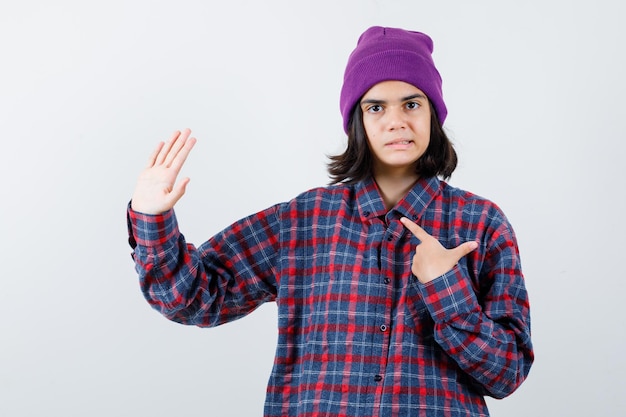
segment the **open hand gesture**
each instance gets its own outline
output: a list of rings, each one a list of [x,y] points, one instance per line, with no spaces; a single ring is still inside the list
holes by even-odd
[[[136,211],[147,214],[159,214],[171,209],[184,193],[190,178],[183,178],[176,184],[176,180],[182,166],[196,142],[196,138],[189,138],[190,130],[186,128],[182,133],[178,131],[174,133],[168,142],[160,142],[149,158],[147,165],[140,175],[131,202],[131,208]]]
[[[412,263],[412,272],[418,279],[421,283],[427,283],[453,269],[460,259],[468,254],[477,248],[477,243],[473,241],[466,242],[452,249],[447,249],[435,238],[430,235],[419,226],[407,218],[402,218],[401,221],[421,243],[416,248]]]

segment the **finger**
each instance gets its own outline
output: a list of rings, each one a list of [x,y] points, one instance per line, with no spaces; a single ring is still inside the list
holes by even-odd
[[[431,236],[418,225],[416,223],[405,217],[402,217],[400,220],[406,228],[410,230],[412,234],[416,237],[421,241],[423,241],[429,238],[431,238]]]
[[[187,177],[180,180],[180,181],[174,188],[170,194],[171,204],[172,208],[184,194],[186,190],[187,185],[190,181],[191,180]]]
[[[162,146],[160,151],[154,163],[158,165],[162,164],[165,160],[177,138],[179,137],[181,132],[179,131],[175,131],[167,142]]]
[[[157,146],[153,151],[148,160],[146,167],[147,168],[154,166],[154,165],[159,154],[159,153],[164,145],[164,142],[159,142]]]
[[[454,258],[455,257],[457,262],[462,258],[467,255],[473,251],[478,247],[478,243],[474,241],[468,241],[460,245],[455,248],[450,250],[450,252],[454,254]]]
[[[190,129],[184,129],[182,133],[178,136],[172,144],[172,146],[164,162],[165,166],[169,168],[172,164],[172,161],[176,158],[178,154],[185,145],[189,136],[191,132]]]
[[[171,164],[171,168],[178,172],[181,168],[197,141],[196,139],[192,137],[187,140],[184,147],[180,150]]]

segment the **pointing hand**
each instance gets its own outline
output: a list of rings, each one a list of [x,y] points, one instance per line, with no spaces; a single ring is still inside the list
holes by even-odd
[[[412,262],[412,272],[418,279],[421,283],[427,283],[453,269],[459,260],[477,248],[477,242],[472,241],[466,242],[452,249],[447,249],[435,238],[430,235],[415,223],[407,218],[402,217],[401,221],[405,227],[409,229],[413,235],[419,239],[421,243],[416,247]]]

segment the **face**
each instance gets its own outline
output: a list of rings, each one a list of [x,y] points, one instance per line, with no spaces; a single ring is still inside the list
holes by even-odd
[[[425,153],[430,141],[430,125],[431,115],[427,97],[421,90],[410,84],[399,81],[385,81],[375,85],[364,95],[360,103],[363,114],[363,122],[374,161],[374,175],[393,175],[416,176],[415,169],[416,161]]]

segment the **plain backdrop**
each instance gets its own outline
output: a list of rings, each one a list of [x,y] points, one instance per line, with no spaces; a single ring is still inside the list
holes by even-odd
[[[0,416],[261,416],[276,340],[276,307],[270,303],[243,319],[215,329],[200,329],[171,323],[150,308],[142,297],[127,242],[125,210],[138,175],[152,149],[175,130],[190,127],[199,141],[182,172],[192,180],[176,211],[187,240],[199,244],[235,220],[328,182],[325,157],[345,148],[338,103],[344,66],[361,32],[371,25],[393,26],[426,32],[435,40],[435,60],[444,80],[444,95],[450,113],[445,125],[461,159],[451,183],[493,200],[504,210],[517,232],[530,299],[536,360],[527,381],[509,399],[488,401],[493,416],[626,416],[626,341],[624,252],[626,178],[623,165],[626,75],[624,8],[621,1],[419,1],[415,0],[215,1],[0,1],[0,177],[2,181],[0,229]]]

